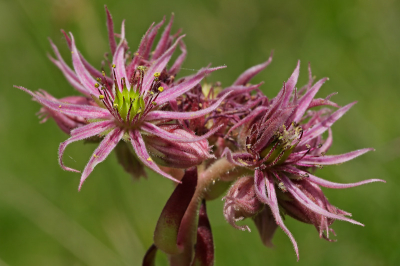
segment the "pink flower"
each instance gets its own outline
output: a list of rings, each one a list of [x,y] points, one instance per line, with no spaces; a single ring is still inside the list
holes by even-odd
[[[253,109],[250,114],[240,120],[233,128],[237,130],[238,135],[236,139],[240,147],[239,151],[233,153],[226,148],[225,154],[230,162],[238,166],[254,170],[254,190],[258,201],[270,208],[253,216],[264,244],[269,245],[276,227],[271,221],[272,217],[290,238],[294,246],[296,255],[299,256],[297,244],[293,236],[283,223],[280,207],[284,209],[289,215],[301,221],[312,224],[318,229],[321,238],[329,239],[329,231],[333,231],[330,226],[334,220],[341,220],[360,225],[362,224],[347,217],[352,215],[331,205],[318,186],[333,188],[347,188],[373,182],[386,182],[379,179],[372,179],[350,184],[341,184],[327,181],[311,174],[310,170],[327,165],[339,164],[353,159],[373,149],[369,148],[354,151],[340,155],[325,155],[332,143],[332,133],[330,127],[352,107],[355,103],[344,106],[332,113],[329,108],[323,108],[317,111],[308,110],[313,107],[327,105],[338,107],[335,103],[328,101],[331,95],[324,99],[313,99],[322,85],[327,79],[321,79],[312,86],[311,69],[309,83],[298,92],[295,88],[299,74],[299,62],[295,70],[276,97],[270,100],[265,99],[267,104],[260,105]],[[322,134],[326,131],[330,132],[328,138],[323,141]],[[248,190],[246,185],[239,188]]]
[[[197,143],[203,150],[197,152],[209,153],[209,148],[206,139],[219,128],[215,128],[204,135],[200,136],[170,133],[162,125],[166,123],[170,124],[177,120],[201,117],[215,109],[222,102],[223,97],[207,108],[191,112],[183,112],[165,111],[164,107],[171,101],[194,87],[208,74],[220,68],[206,68],[187,78],[179,84],[174,84],[174,77],[183,61],[187,51],[181,39],[185,36],[180,36],[172,43],[173,38],[170,34],[172,19],[166,28],[151,57],[150,52],[154,39],[163,22],[149,28],[132,60],[128,58],[125,34],[124,21],[122,25],[119,44],[115,44],[112,19],[107,9],[109,38],[111,51],[113,55],[110,68],[111,72],[110,77],[106,76],[105,72],[96,70],[84,59],[77,49],[73,35],[66,36],[72,54],[73,70],[64,62],[54,44],[52,46],[57,58],[51,60],[57,65],[74,88],[87,97],[55,99],[45,92],[34,92],[22,87],[16,87],[28,93],[43,106],[41,113],[53,117],[64,132],[70,133],[71,137],[59,146],[59,163],[64,170],[80,172],[64,165],[62,158],[66,147],[73,142],[97,136],[101,136],[102,140],[82,172],[79,189],[96,165],[104,161],[109,154],[121,140],[130,142],[137,156],[143,164],[149,167],[158,173],[174,181],[180,182],[161,170],[149,155],[142,135],[145,134],[159,143],[163,142],[182,147],[187,144],[189,148]],[[165,68],[178,45],[180,45],[182,52],[170,69]],[[177,149],[176,157],[185,157],[184,151]],[[202,157],[194,162],[196,164],[207,155]]]

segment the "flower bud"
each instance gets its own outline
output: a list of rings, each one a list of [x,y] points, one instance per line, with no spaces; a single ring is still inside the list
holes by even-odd
[[[207,159],[214,158],[214,156],[210,154],[210,148],[206,139],[203,139],[199,141],[191,142],[180,142],[167,140],[156,136],[144,136],[147,149],[151,155],[152,159],[158,164],[164,166],[175,168],[189,168],[200,164]],[[196,137],[195,135],[185,130],[178,128],[172,128],[164,127],[163,129],[167,130],[177,136],[177,137],[190,139]]]
[[[254,216],[261,211],[264,205],[259,201],[256,195],[254,188],[254,179],[250,176],[246,176],[248,177],[243,177],[237,180],[233,186],[230,189],[227,195],[224,199],[225,203],[223,212],[226,220],[234,227],[241,230],[246,230],[250,231],[250,229],[247,225],[243,226],[236,225],[236,222],[244,219],[250,217]]]

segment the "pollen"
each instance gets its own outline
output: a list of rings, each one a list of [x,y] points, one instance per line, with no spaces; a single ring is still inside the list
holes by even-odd
[[[114,64],[112,64],[112,68],[116,68],[116,65]]]
[[[114,108],[118,108],[118,104],[116,103],[114,103],[113,106]]]
[[[163,92],[164,90],[164,88],[163,87],[159,87],[158,90],[159,92]]]
[[[99,99],[101,100],[105,98],[105,96],[103,95],[99,95]]]
[[[155,72],[154,75],[154,77],[158,78],[159,76],[160,78],[160,72]]]
[[[61,108],[61,105],[59,105],[59,108]]]
[[[106,74],[105,71],[102,71],[102,74],[105,78]]]
[[[95,83],[94,87],[95,85],[95,88],[99,88],[99,83]]]
[[[149,157],[148,156],[147,161],[151,161],[153,160]]]

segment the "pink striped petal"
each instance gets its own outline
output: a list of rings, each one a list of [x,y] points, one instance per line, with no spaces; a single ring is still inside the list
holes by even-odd
[[[168,119],[189,119],[187,120],[193,119],[204,116],[210,113],[218,107],[221,103],[230,93],[227,93],[217,101],[213,104],[206,108],[202,109],[198,111],[188,112],[183,112],[161,111],[153,111],[148,114],[145,119],[147,121],[157,120]]]
[[[56,100],[50,100],[43,97],[23,87],[17,86],[13,87],[23,90],[35,98],[34,99],[44,106],[55,111],[62,113],[66,115],[75,116],[88,119],[112,119],[112,116],[107,109],[104,109],[99,107],[87,105],[70,104],[66,103]]]
[[[170,36],[171,29],[174,18],[174,14],[172,14],[171,17],[169,24],[165,27],[164,31],[155,49],[152,58],[152,60],[156,60],[157,59],[167,50],[168,40]]]
[[[104,161],[110,153],[115,147],[121,139],[124,133],[124,130],[120,128],[116,128],[109,133],[105,136],[105,137],[101,142],[98,147],[94,152],[88,163],[83,171],[80,181],[79,188],[78,190],[80,190],[84,182],[92,171],[96,165]]]
[[[271,51],[271,54],[267,61],[263,63],[252,67],[248,69],[238,77],[236,81],[232,84],[235,85],[245,85],[256,75],[268,66],[272,61],[273,54]]]
[[[362,226],[364,226],[363,224],[352,219],[343,216],[328,212],[328,211],[322,208],[316,204],[311,200],[297,187],[291,182],[289,178],[282,174],[278,176],[274,171],[274,174],[278,179],[282,181],[286,188],[292,195],[296,200],[297,200],[305,207],[316,213],[320,214],[333,219],[341,220],[345,221]]]
[[[143,58],[147,59],[148,58],[152,48],[154,41],[155,38],[157,34],[160,27],[164,24],[165,20],[165,16],[164,16],[162,21],[160,22],[156,25],[154,27],[149,34],[147,40],[146,48],[143,54]]]
[[[150,88],[152,81],[153,83],[154,77],[154,73],[158,72],[161,73],[164,69],[169,61],[176,48],[176,47],[179,43],[179,41],[186,35],[181,35],[175,42],[165,53],[156,60],[153,63],[149,68],[145,74],[143,81],[142,93],[145,95]]]
[[[128,88],[130,88],[130,84],[127,75],[125,67],[125,30],[124,21],[122,22],[121,31],[121,40],[117,48],[113,58],[113,63],[115,66],[115,77],[120,91],[124,90],[123,89],[123,84],[121,80],[124,78]]]
[[[381,179],[372,179],[364,180],[359,182],[351,183],[339,183],[333,182],[320,178],[309,173],[305,171],[300,170],[296,168],[290,167],[282,167],[278,169],[289,173],[294,174],[307,179],[312,182],[318,185],[329,188],[336,189],[352,188],[353,187],[359,186],[370,183],[377,182],[381,182],[386,183],[386,181]]]
[[[200,70],[197,74],[189,78],[183,82],[167,90],[160,94],[156,100],[156,104],[160,105],[171,100],[176,98],[191,89],[195,86],[208,74],[216,70],[220,69],[225,68],[225,66],[221,66],[221,67],[212,68],[208,68]]]
[[[185,45],[183,41],[180,41],[179,45],[180,47],[181,53],[176,60],[172,66],[169,70],[169,73],[172,75],[176,75],[179,71],[186,57],[187,53],[186,45]]]
[[[91,75],[95,77],[100,77],[102,76],[102,72],[101,72],[95,68],[79,53],[79,56],[82,63],[87,70],[90,74]],[[66,39],[69,48],[72,52],[72,40],[64,30],[61,30],[61,31],[64,35]],[[112,84],[113,82],[113,80],[109,77],[105,77],[107,83]]]
[[[215,133],[215,132],[219,130],[222,125],[215,127],[205,134],[201,136],[191,138],[183,137],[179,137],[179,136],[169,132],[153,124],[146,122],[145,121],[142,125],[141,130],[167,140],[185,143],[196,142],[206,139]]]
[[[320,80],[309,90],[306,93],[299,101],[295,116],[293,120],[293,121],[297,122],[301,122],[300,121],[303,116],[305,112],[309,107],[310,104],[319,90],[323,84],[328,79],[326,78]]]
[[[83,64],[78,51],[76,47],[73,35],[70,33],[72,44],[71,42],[71,47],[72,59],[75,71],[81,83],[89,92],[97,97],[98,95],[99,97],[99,92],[97,88],[95,87],[96,81],[90,74]]]
[[[282,106],[286,107],[285,106],[289,103],[290,98],[297,83],[298,78],[299,76],[300,60],[299,60],[295,69],[291,76],[288,80],[286,84],[286,94],[284,99],[283,100]]]
[[[297,260],[299,260],[299,253],[297,243],[291,233],[284,224],[281,216],[280,215],[278,203],[273,178],[266,173],[265,172],[266,176],[265,181],[266,182],[267,192],[268,197],[270,201],[269,205],[271,209],[271,211],[277,223],[288,236],[290,239],[294,247],[296,255],[297,255]],[[262,192],[265,197],[266,197],[265,192],[265,188]]]
[[[129,132],[129,135],[131,139],[131,143],[136,154],[143,164],[150,168],[157,173],[177,183],[181,183],[180,181],[174,178],[168,174],[162,171],[154,162],[149,155],[146,149],[145,144],[141,135],[139,131],[138,130],[134,130]]]
[[[306,156],[298,162],[301,164],[310,165],[322,164],[320,165],[330,165],[343,163],[353,159],[366,153],[367,152],[375,150],[372,148],[366,148],[364,149],[356,150],[351,152],[339,155],[321,156],[316,157],[314,156]]]
[[[239,85],[235,85],[225,88],[219,93],[217,97],[220,97],[226,94],[227,93],[231,93],[231,97],[234,97],[238,95],[241,96],[245,93],[250,92],[254,90],[259,88],[265,82],[261,82],[261,83],[255,85],[247,86]]]
[[[51,55],[48,56],[51,61],[59,68],[64,75],[67,80],[74,88],[80,92],[85,95],[90,96],[90,92],[84,87],[81,84],[78,77],[76,75],[74,71],[66,64],[58,50],[58,49],[54,44],[51,39],[49,39],[50,43],[55,54],[58,60],[58,61],[50,56]]]
[[[299,144],[300,146],[304,144],[308,141],[322,134],[329,128],[339,119],[357,102],[353,102],[339,109],[331,115],[313,127],[305,131]]]
[[[67,167],[63,164],[63,155],[65,150],[68,145],[74,142],[88,138],[99,134],[107,130],[111,129],[116,126],[115,125],[112,121],[103,121],[99,122],[91,123],[90,124],[77,128],[71,131],[71,137],[65,141],[60,144],[59,149],[59,155],[58,160],[61,167],[63,169],[67,171],[77,172],[81,172],[80,171]]]
[[[117,45],[115,40],[114,33],[114,27],[112,17],[106,5],[105,4],[105,8],[107,17],[107,24],[109,43],[111,51],[111,54],[114,54],[116,50]]]

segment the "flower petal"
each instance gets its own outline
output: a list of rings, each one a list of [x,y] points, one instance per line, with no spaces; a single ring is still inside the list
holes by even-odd
[[[297,255],[297,260],[299,260],[299,255],[297,243],[291,233],[284,224],[281,216],[280,215],[279,208],[274,185],[274,181],[271,176],[270,176],[266,173],[265,172],[266,176],[265,179],[267,191],[267,193],[269,200],[269,206],[274,217],[276,222],[288,236],[290,239],[294,247],[296,255]],[[262,191],[263,197],[267,197],[265,193],[266,193],[264,188]]]
[[[143,164],[150,168],[154,171],[167,178],[175,182],[180,183],[182,183],[180,181],[174,178],[168,174],[162,171],[154,162],[149,155],[146,149],[145,144],[141,135],[139,131],[138,130],[134,130],[129,132],[129,135],[131,139],[131,143],[134,149],[136,154]]]
[[[307,91],[303,97],[299,100],[298,107],[296,108],[295,115],[293,121],[297,122],[301,122],[300,121],[308,107],[323,84],[327,79],[328,78],[324,78],[324,79],[319,80],[311,89]]]
[[[120,91],[124,90],[123,89],[123,86],[122,79],[125,79],[125,83],[127,84],[128,88],[130,88],[130,84],[127,75],[125,67],[125,30],[124,21],[122,22],[121,31],[121,39],[119,44],[113,57],[113,63],[115,66],[115,78],[117,82]]]
[[[364,148],[366,149],[361,149],[357,150],[347,153],[339,155],[321,156],[315,157],[317,156],[311,156],[307,155],[297,163],[304,165],[314,165],[318,164],[323,165],[330,165],[343,163],[353,159],[366,153],[367,152],[375,150],[372,148]]]
[[[67,80],[74,88],[80,92],[85,95],[90,96],[90,92],[83,86],[81,84],[78,77],[77,76],[73,70],[66,64],[58,50],[58,49],[54,44],[51,39],[49,39],[50,43],[55,54],[58,60],[58,61],[50,56],[51,55],[48,56],[51,61],[59,68],[64,75]]]
[[[189,112],[183,112],[161,111],[153,111],[148,114],[145,119],[147,121],[157,120],[170,119],[189,119],[187,120],[193,119],[204,116],[210,113],[218,107],[221,103],[230,93],[226,94],[213,104],[206,108],[197,111]]]
[[[184,93],[188,91],[198,84],[206,75],[216,70],[221,69],[226,67],[224,66],[220,67],[212,68],[206,68],[201,70],[195,75],[189,78],[183,82],[167,90],[160,94],[156,100],[156,104],[160,105],[171,100],[176,98]]]
[[[112,17],[106,5],[105,4],[105,8],[107,17],[107,23],[108,35],[111,52],[111,54],[114,54],[116,50],[117,45],[115,40],[114,33],[114,27]]]
[[[311,200],[298,188],[291,182],[289,178],[282,174],[282,172],[279,176],[275,171],[274,174],[278,179],[282,181],[286,188],[296,200],[298,200],[305,207],[316,213],[320,214],[333,219],[341,220],[345,221],[362,226],[364,226],[363,224],[352,219],[339,215],[329,212],[316,204]]]
[[[299,60],[295,69],[291,76],[288,80],[286,84],[286,94],[282,104],[283,107],[286,107],[289,102],[290,98],[292,95],[292,93],[297,83],[298,78],[299,76],[300,60]]]
[[[14,87],[22,90],[34,97],[34,99],[44,106],[51,109],[67,115],[80,117],[88,119],[111,119],[112,117],[108,110],[99,107],[87,105],[70,104],[66,103],[56,100],[50,100],[43,97],[23,87],[19,86],[14,86]]]
[[[148,91],[154,79],[154,73],[158,72],[160,73],[163,71],[170,59],[180,41],[185,35],[183,35],[178,38],[177,39],[173,45],[161,56],[156,60],[153,63],[149,68],[145,74],[143,80],[143,84],[142,91],[141,93],[145,95]]]
[[[238,77],[236,81],[232,84],[235,85],[245,85],[256,75],[268,66],[272,61],[272,58],[273,54],[271,51],[271,54],[267,61],[263,63],[252,67],[248,69]]]
[[[109,133],[105,136],[105,137],[101,142],[98,147],[94,152],[89,161],[85,167],[82,174],[78,190],[80,190],[82,186],[84,181],[85,181],[96,165],[104,161],[110,153],[115,147],[121,139],[124,133],[124,130],[120,128],[116,128]]]
[[[112,121],[102,121],[100,122],[95,122],[78,128],[71,131],[71,137],[65,141],[60,144],[58,153],[59,153],[58,161],[62,169],[68,171],[77,172],[81,172],[74,169],[67,167],[63,164],[63,155],[65,150],[68,145],[76,141],[82,140],[99,134],[116,126],[114,124]]]
[[[205,134],[201,136],[190,138],[184,137],[180,137],[161,128],[153,124],[146,122],[145,121],[142,125],[141,130],[159,137],[164,139],[173,141],[187,143],[200,141],[209,137],[219,130],[222,125],[215,127]]]
[[[172,75],[176,75],[179,71],[186,57],[187,53],[187,51],[186,46],[182,40],[181,40],[179,44],[181,52],[181,53],[175,61],[172,66],[169,70],[169,73]]]
[[[356,102],[353,102],[339,109],[331,115],[316,125],[306,131],[305,131],[299,144],[299,146],[303,145],[304,144],[308,141],[322,134],[329,128],[348,111]]]
[[[72,34],[73,33],[70,33],[72,44],[71,42],[71,47],[72,59],[75,71],[82,85],[92,94],[96,96],[96,97],[100,95],[98,89],[95,87],[96,81],[91,75],[82,62],[80,55],[76,47],[74,38]]]
[[[157,59],[167,50],[168,42],[170,35],[171,29],[173,22],[174,18],[174,14],[172,14],[171,17],[170,21],[166,27],[165,28],[157,45],[154,51],[152,58],[152,60],[156,60]]]
[[[294,174],[307,179],[316,184],[325,187],[335,189],[341,189],[355,187],[374,182],[381,182],[386,183],[386,181],[381,179],[372,179],[364,180],[359,182],[351,183],[339,183],[333,182],[320,178],[309,173],[305,171],[303,171],[293,167],[282,167],[278,169],[289,173]]]

